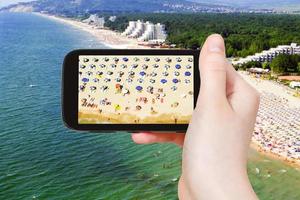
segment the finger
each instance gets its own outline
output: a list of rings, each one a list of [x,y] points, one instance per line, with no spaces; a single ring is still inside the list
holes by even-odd
[[[140,144],[145,144],[162,143],[174,143],[181,147],[183,146],[184,140],[185,135],[180,133],[135,133],[133,134],[132,135],[132,139],[135,143]]]
[[[226,97],[226,70],[227,60],[225,56],[225,47],[223,38],[219,35],[215,34],[208,37],[201,51],[199,65],[200,63],[200,69],[201,85],[200,96],[199,98],[206,99],[209,101],[223,101]]]

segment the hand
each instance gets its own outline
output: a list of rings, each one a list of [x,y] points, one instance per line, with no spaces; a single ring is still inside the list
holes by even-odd
[[[201,88],[196,107],[194,111],[192,119],[186,134],[165,134],[150,133],[132,134],[132,140],[139,144],[146,144],[160,142],[172,142],[183,146],[183,151],[182,174],[179,184],[179,198],[187,200],[194,199],[257,199],[249,181],[247,174],[247,155],[257,113],[259,104],[259,93],[240,77],[240,76],[228,62],[225,55],[225,45],[222,37],[218,35],[212,35],[206,41],[202,49],[200,57],[200,64]]]

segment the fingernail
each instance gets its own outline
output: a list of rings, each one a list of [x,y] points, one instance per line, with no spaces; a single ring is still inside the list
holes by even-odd
[[[208,46],[208,50],[211,52],[219,53],[223,52],[223,45],[220,40],[216,38],[212,38],[209,42]]]

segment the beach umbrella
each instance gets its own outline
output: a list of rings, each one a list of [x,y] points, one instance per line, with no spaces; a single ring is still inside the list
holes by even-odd
[[[180,64],[176,64],[175,67],[177,69],[181,69],[181,65]]]
[[[162,83],[164,84],[168,82],[167,81],[166,79],[162,79],[161,82]]]
[[[140,78],[137,80],[139,83],[143,83],[144,81],[144,79]]]
[[[136,68],[138,67],[138,64],[133,64],[131,67],[135,69]]]
[[[136,90],[140,91],[139,92],[143,90],[143,87],[142,86],[138,86],[137,85]]]
[[[88,81],[89,83],[89,79],[87,78],[83,78],[82,81],[83,82],[87,83]]]
[[[154,60],[157,62],[161,61],[160,60],[160,58],[155,58]]]
[[[170,69],[170,65],[164,65],[164,67],[166,70]]]
[[[191,69],[193,67],[191,65],[187,65],[186,67],[187,69]]]
[[[141,72],[140,73],[141,76],[145,76],[147,74],[143,71]]]
[[[171,80],[174,82],[172,83],[176,83],[175,84],[179,82],[179,81],[180,80],[176,79]]]
[[[166,62],[170,63],[171,61],[172,63],[172,59],[168,58],[166,58]]]
[[[141,68],[145,70],[148,69],[148,65],[143,64],[145,65],[141,66],[143,67]]]
[[[185,72],[185,76],[191,76],[191,72],[187,72],[189,71]]]
[[[153,72],[149,75],[152,77],[153,77],[157,76],[157,73],[155,72]]]
[[[185,83],[188,84],[191,82],[190,80],[186,79],[185,78]]]

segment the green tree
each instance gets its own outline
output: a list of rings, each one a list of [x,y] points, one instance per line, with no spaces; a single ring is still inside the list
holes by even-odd
[[[280,55],[274,59],[273,60],[270,65],[272,70],[274,73],[278,73],[291,72],[295,72],[297,71],[298,63],[293,56],[289,55],[282,55],[284,54]]]
[[[270,63],[269,62],[265,62],[263,63],[262,64],[262,68],[265,69],[270,69]]]

